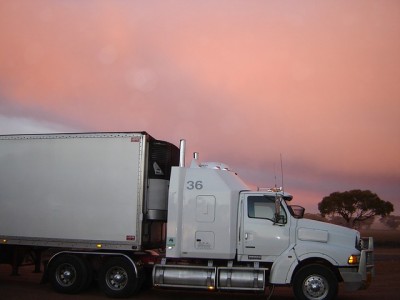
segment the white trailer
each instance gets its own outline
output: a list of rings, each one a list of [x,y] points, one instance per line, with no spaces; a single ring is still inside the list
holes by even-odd
[[[113,134],[38,135],[6,136],[1,137],[1,154],[0,193],[1,197],[0,224],[2,238],[13,244],[43,246],[72,247],[87,249],[117,249],[126,250],[139,249],[151,242],[160,242],[160,235],[151,237],[147,222],[142,221],[166,220],[168,185],[160,160],[167,159],[163,156],[149,162],[149,157],[160,142],[150,139],[148,135],[140,133],[117,133]],[[153,168],[153,176],[149,175]]]
[[[102,133],[0,136],[0,260],[18,265],[18,253],[34,250],[47,256],[45,276],[57,292],[78,293],[90,284],[95,274],[100,286],[107,295],[113,297],[129,296],[138,291],[145,280],[150,278],[155,287],[253,291],[261,292],[277,285],[292,286],[297,299],[332,299],[336,296],[339,282],[344,282],[347,289],[354,290],[368,287],[374,272],[372,238],[361,238],[358,231],[329,224],[303,219],[304,209],[289,205],[292,196],[278,189],[252,191],[227,165],[220,163],[200,163],[196,157],[189,168],[184,166],[184,142],[179,149],[170,143],[156,140],[144,132],[128,133]]]

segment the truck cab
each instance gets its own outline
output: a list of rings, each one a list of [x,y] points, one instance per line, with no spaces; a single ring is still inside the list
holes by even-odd
[[[185,284],[179,277],[180,267],[176,265],[176,260],[183,259],[204,260],[205,269],[200,270],[196,267],[182,266],[188,275],[199,279],[190,282],[190,287],[218,289],[264,290],[266,286],[285,285],[292,286],[297,299],[332,299],[336,296],[339,282],[344,282],[347,290],[356,290],[366,287],[374,274],[372,238],[362,239],[358,231],[327,223],[304,219],[304,208],[290,205],[293,196],[278,188],[252,191],[227,165],[220,163],[200,163],[195,159],[189,168],[179,167],[172,168],[169,196],[166,259],[154,269],[153,279],[156,286],[180,287]],[[209,277],[208,273],[215,280],[205,280]],[[168,261],[174,261],[172,266],[168,266]]]

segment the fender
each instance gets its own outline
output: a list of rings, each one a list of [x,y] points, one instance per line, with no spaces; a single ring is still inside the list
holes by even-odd
[[[328,262],[332,265],[334,266],[338,266],[338,263],[331,257],[323,253],[317,252],[309,252],[311,253],[307,253],[301,256],[299,256],[299,262],[303,261],[307,259],[322,259]]]
[[[270,275],[270,282],[273,284],[287,284],[291,283],[291,279],[294,271],[299,264],[303,261],[307,259],[322,259],[326,261],[335,266],[337,266],[337,262],[331,257],[323,253],[317,252],[311,252],[305,253],[300,256],[297,256],[295,249],[291,248],[280,255],[276,261],[273,264]]]
[[[303,261],[307,259],[314,259],[312,258],[322,259],[328,262],[334,266],[347,265],[347,259],[349,255],[354,254],[354,249],[339,247],[335,245],[320,243],[304,242],[306,243],[300,243],[296,245],[295,250],[296,254],[298,258],[299,262]]]
[[[275,284],[285,284],[290,283],[293,271],[299,262],[293,247],[291,247],[282,253],[274,262],[271,269],[270,278],[270,283]]]

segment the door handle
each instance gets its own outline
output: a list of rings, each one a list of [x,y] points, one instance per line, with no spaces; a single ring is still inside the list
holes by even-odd
[[[245,240],[247,240],[249,236],[248,233],[245,233]]]

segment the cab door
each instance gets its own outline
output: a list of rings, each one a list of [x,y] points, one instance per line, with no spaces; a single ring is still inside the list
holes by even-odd
[[[239,255],[241,254],[242,260],[274,261],[276,257],[288,248],[290,240],[290,228],[289,219],[283,205],[281,205],[280,214],[277,221],[275,214],[275,196],[258,194],[249,194],[243,194],[242,201],[242,225],[240,231],[240,240]]]

